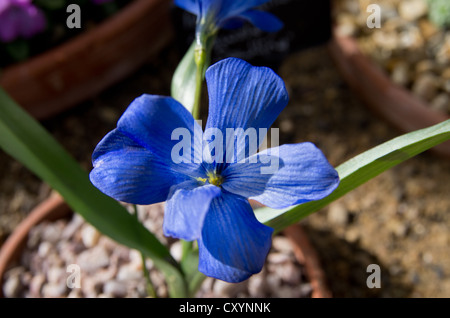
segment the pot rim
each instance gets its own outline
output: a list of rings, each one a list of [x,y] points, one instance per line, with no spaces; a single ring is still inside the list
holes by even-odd
[[[446,114],[433,109],[423,100],[413,94],[407,89],[393,82],[386,73],[367,56],[363,54],[358,45],[355,38],[347,36],[339,35],[335,28],[331,41],[328,43],[328,51],[338,70],[345,81],[353,92],[362,100],[364,105],[366,106],[379,117],[383,119],[402,133],[407,133],[434,125],[449,119],[450,117]],[[450,158],[450,140],[432,148],[431,151],[436,154],[445,158]]]
[[[143,61],[159,50],[172,40],[173,34],[173,27],[169,16],[170,0],[134,0],[128,4],[117,13],[101,22],[94,28],[78,35],[25,61],[13,64],[5,68],[0,75],[0,85],[25,109],[37,119],[45,119],[71,107],[95,95],[137,69]],[[148,36],[146,41],[138,39],[145,31]],[[81,72],[80,67],[83,63],[87,65]],[[153,26],[153,30],[148,30],[149,26]],[[131,42],[133,47],[127,47]],[[123,58],[130,55],[132,58]],[[28,90],[26,95],[23,90]],[[168,18],[163,20],[164,16]]]

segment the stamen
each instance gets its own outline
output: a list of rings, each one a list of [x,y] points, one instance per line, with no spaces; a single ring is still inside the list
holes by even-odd
[[[223,182],[223,178],[219,175],[214,172],[210,172],[207,174],[209,183],[218,187],[220,187]]]

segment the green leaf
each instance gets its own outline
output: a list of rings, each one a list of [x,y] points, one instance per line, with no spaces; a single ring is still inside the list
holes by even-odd
[[[423,129],[403,135],[380,145],[357,156],[342,164],[336,168],[341,179],[340,184],[336,190],[329,196],[321,200],[310,202],[285,209],[277,210],[266,207],[254,210],[259,221],[273,228],[277,232],[299,221],[310,214],[315,212],[343,196],[347,193],[387,170],[437,145],[450,139],[450,119],[439,124]]]
[[[206,277],[206,276],[198,270],[199,258],[198,248],[192,250],[188,253],[186,253],[186,256],[182,259],[181,264],[187,282],[189,295],[190,297],[194,297],[196,293],[201,286],[202,283]]]
[[[171,297],[185,297],[187,292],[183,277],[175,261],[171,256],[167,248],[118,202],[102,193],[91,184],[87,173],[36,120],[31,117],[19,106],[0,88],[0,146],[6,152],[23,164],[62,195],[67,203],[88,222],[94,226],[101,232],[119,243],[140,251],[145,255],[153,260],[154,264],[165,274],[170,289]]]
[[[181,61],[177,67],[173,76],[171,87],[171,96],[179,102],[190,112],[192,112],[193,107],[195,99],[196,81],[195,79],[197,66],[194,59],[195,41],[190,47]]]
[[[195,49],[197,44],[195,40],[191,45],[175,71],[172,79],[171,88],[171,96],[183,105],[188,111],[192,113],[196,97],[195,95],[197,82],[196,79],[197,66],[195,60]],[[211,36],[206,42],[206,46],[205,51],[206,55],[203,73],[203,78],[211,60],[211,53],[215,40],[215,36]]]

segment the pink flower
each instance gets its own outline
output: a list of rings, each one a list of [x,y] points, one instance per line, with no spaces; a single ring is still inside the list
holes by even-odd
[[[46,26],[46,19],[44,14],[41,10],[31,3],[31,0],[0,0],[0,41],[5,42],[10,42],[20,37],[29,38],[43,31]]]

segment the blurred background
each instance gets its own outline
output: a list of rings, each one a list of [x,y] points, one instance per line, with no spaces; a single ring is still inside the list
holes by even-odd
[[[233,35],[229,32],[222,32],[213,58],[217,60],[229,56],[241,57],[255,64],[271,66],[285,81],[291,100],[274,125],[280,129],[280,144],[312,141],[323,151],[334,167],[362,152],[399,135],[401,131],[373,112],[349,85],[336,66],[330,44],[336,34],[353,39],[364,55],[386,74],[394,85],[401,87],[432,111],[448,117],[450,109],[450,3],[445,0],[353,0],[305,1],[286,0],[269,2],[265,7],[286,22],[286,28],[279,33],[268,35],[249,26]],[[386,172],[301,222],[317,250],[333,295],[339,297],[450,297],[450,182],[450,159],[428,151]],[[36,115],[44,126],[88,172],[91,168],[91,155],[95,146],[106,133],[115,127],[117,120],[132,100],[142,94],[170,95],[171,77],[192,38],[193,17],[168,5],[167,15],[158,14],[158,19],[167,19],[164,29],[151,30],[151,38],[158,45],[151,45],[139,64],[93,90],[84,98],[45,115]],[[15,160],[0,151],[0,245],[33,208],[49,196],[52,190]],[[369,289],[366,284],[368,264],[378,264],[381,268],[381,289]],[[370,3],[381,7],[380,28],[369,28],[367,22],[373,12],[366,11]],[[0,82],[5,89],[21,83],[16,79],[7,81],[3,76],[20,61],[3,66]],[[45,107],[46,100],[33,104],[26,89],[21,89],[19,97],[30,102],[29,111],[33,113],[33,106]],[[126,53],[125,42],[115,48]],[[41,86],[46,82],[35,77]]]

